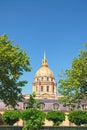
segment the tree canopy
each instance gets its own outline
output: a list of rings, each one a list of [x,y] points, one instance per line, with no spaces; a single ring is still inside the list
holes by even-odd
[[[87,124],[87,111],[77,110],[78,111],[73,111],[69,113],[68,117],[69,121],[79,126],[83,124]]]
[[[25,126],[24,124],[23,130],[40,130],[41,126],[44,125],[45,118],[46,114],[42,111],[37,109],[31,108],[29,109],[27,109],[23,111],[21,115],[23,120],[25,121]]]
[[[57,126],[61,124],[65,119],[65,113],[60,111],[49,111],[47,114],[46,118],[48,119],[46,120],[53,121],[55,127],[56,126]]]
[[[0,99],[3,100],[6,105],[10,105],[14,107],[16,106],[18,101],[20,101],[22,96],[21,97],[22,93],[22,86],[26,86],[24,85],[28,82],[26,81],[20,81],[20,78],[24,71],[30,71],[31,69],[29,60],[31,59],[27,56],[26,51],[23,51],[18,45],[14,46],[12,45],[13,41],[9,40],[7,35],[3,35],[1,36],[0,37]]]
[[[20,112],[16,110],[7,110],[3,113],[2,117],[3,121],[9,125],[12,125],[18,121],[20,117]]]
[[[58,91],[64,96],[61,99],[61,100],[64,104],[65,106],[68,105],[70,109],[73,109],[77,107],[77,108],[80,107],[80,103],[82,99],[87,99],[87,50],[85,49],[83,50],[81,50],[77,58],[74,58],[72,62],[72,66],[71,69],[65,71],[64,75],[63,73],[63,78],[59,80],[59,82]],[[86,42],[85,47],[87,47],[87,43]]]
[[[27,108],[37,108],[35,109],[40,108],[40,104],[39,103],[35,98],[36,95],[34,91],[31,95],[30,93],[30,96],[27,106],[28,104]]]

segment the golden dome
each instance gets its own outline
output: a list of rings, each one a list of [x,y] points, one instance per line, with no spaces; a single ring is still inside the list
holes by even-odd
[[[44,57],[42,61],[42,66],[41,67],[36,73],[35,77],[44,76],[50,77],[54,77],[53,73],[48,67],[46,56],[44,53]]]
[[[54,77],[52,71],[47,67],[41,67],[36,73],[35,77],[42,76],[44,76],[51,77],[49,76]]]

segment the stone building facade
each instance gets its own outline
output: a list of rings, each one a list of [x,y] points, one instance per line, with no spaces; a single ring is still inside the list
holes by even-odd
[[[42,65],[37,71],[35,75],[34,81],[33,84],[33,92],[37,93],[36,94],[36,98],[39,99],[57,99],[56,92],[56,82],[52,71],[49,69],[47,61],[45,54],[44,53],[44,57],[42,61]]]

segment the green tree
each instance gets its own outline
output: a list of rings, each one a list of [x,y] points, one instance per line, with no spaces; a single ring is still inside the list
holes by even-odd
[[[57,126],[61,124],[65,119],[65,113],[60,111],[49,111],[46,116],[47,120],[52,121],[53,121],[55,127],[56,126]]]
[[[69,113],[68,117],[69,121],[79,126],[83,124],[86,124],[87,122],[87,111],[77,110],[78,111],[73,111]]]
[[[9,125],[12,125],[18,121],[20,117],[20,112],[16,110],[7,110],[3,113],[2,117],[3,121]]]
[[[10,105],[14,107],[18,104],[16,103],[21,100],[22,95],[21,90],[22,92],[22,87],[28,82],[26,81],[20,81],[20,78],[24,71],[29,71],[31,70],[29,61],[29,57],[26,55],[26,51],[24,51],[16,45],[17,46],[13,46],[12,43],[14,43],[10,40],[9,40],[7,35],[4,35],[0,36],[0,99],[3,100],[6,105]]]
[[[41,127],[44,123],[45,117],[45,113],[37,109],[29,108],[31,109],[27,109],[22,112],[22,118],[25,122],[25,126],[24,124],[23,130],[40,130]]]
[[[67,104],[71,110],[72,110],[77,107],[77,110],[79,106],[80,108],[80,103],[82,99],[87,99],[87,50],[85,49],[86,50],[81,50],[79,55],[78,57],[73,59],[72,64],[72,65],[71,69],[65,71],[65,73],[61,76],[63,76],[62,79],[59,80],[59,82],[58,91],[64,96],[61,98],[61,102],[64,103],[65,107]],[[87,47],[87,44],[84,45]]]
[[[40,108],[40,104],[38,102],[35,98],[36,94],[33,92],[34,93],[30,94],[30,96],[28,104],[28,108]]]

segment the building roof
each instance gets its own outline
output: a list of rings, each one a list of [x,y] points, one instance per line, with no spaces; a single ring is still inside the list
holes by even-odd
[[[44,53],[44,57],[42,61],[42,65],[40,69],[39,67],[39,70],[37,70],[35,77],[44,76],[50,77],[54,77],[53,73],[49,67],[48,68],[47,58],[46,60],[46,55]]]

